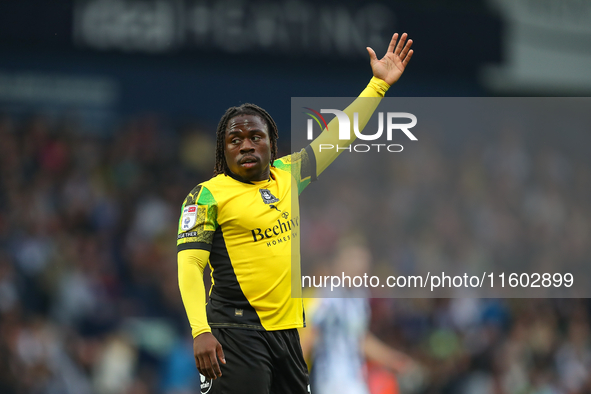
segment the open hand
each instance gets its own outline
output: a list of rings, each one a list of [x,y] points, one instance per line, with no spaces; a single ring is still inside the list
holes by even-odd
[[[408,33],[403,33],[397,44],[396,43],[398,39],[398,33],[395,33],[393,36],[388,48],[387,52],[382,59],[378,59],[374,50],[369,47],[366,48],[370,57],[370,63],[374,76],[383,80],[390,85],[394,84],[401,76],[409,62],[414,51],[410,49],[413,41],[411,40],[407,41]]]

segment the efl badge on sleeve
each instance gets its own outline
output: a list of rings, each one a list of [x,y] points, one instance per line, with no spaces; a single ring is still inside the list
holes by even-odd
[[[196,222],[197,210],[197,205],[189,205],[185,206],[181,219],[181,231],[187,231],[191,229],[195,226]]]
[[[274,196],[268,189],[259,189],[260,192],[264,202],[266,203],[264,204],[269,204],[279,202],[279,199]]]

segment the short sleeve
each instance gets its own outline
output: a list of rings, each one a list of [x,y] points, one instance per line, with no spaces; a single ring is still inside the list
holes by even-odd
[[[218,207],[215,199],[211,192],[204,186],[198,185],[189,194],[182,205],[181,214],[178,227],[177,244],[177,251],[192,249],[201,249],[211,251],[214,234],[218,227],[217,218]]]
[[[316,162],[314,153],[310,145],[300,151],[287,156],[282,157],[276,160],[273,165],[278,168],[291,173],[291,174],[296,181],[298,186],[298,195],[312,182],[316,180]]]

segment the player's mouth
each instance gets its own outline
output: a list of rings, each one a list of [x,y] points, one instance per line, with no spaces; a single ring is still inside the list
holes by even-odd
[[[240,161],[240,165],[243,167],[247,168],[251,168],[257,165],[258,161],[258,160],[256,157],[252,156],[245,156],[247,157],[243,157]]]

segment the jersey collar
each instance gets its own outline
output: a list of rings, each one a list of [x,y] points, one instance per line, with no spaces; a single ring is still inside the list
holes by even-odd
[[[229,170],[226,173],[226,175],[242,183],[253,185],[255,185],[256,184],[251,181],[245,180],[245,179],[235,174]],[[269,182],[273,180],[275,178],[270,170],[270,178],[266,181],[259,181],[262,182]]]

